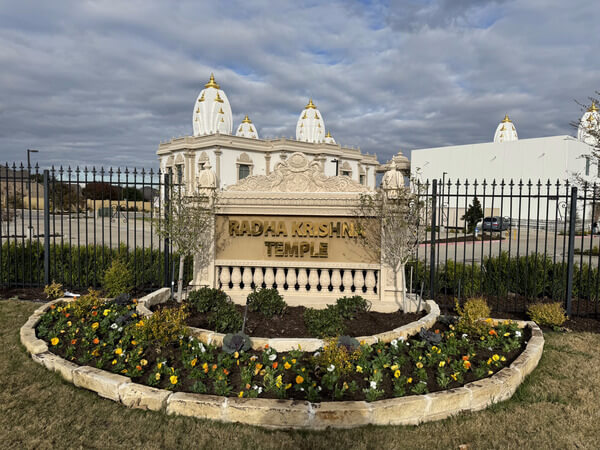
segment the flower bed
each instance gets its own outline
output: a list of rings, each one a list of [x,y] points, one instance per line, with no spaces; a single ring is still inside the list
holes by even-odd
[[[99,300],[83,305],[78,302],[52,302],[36,312],[21,330],[22,340],[35,359],[81,386],[128,405],[158,409],[166,407],[168,412],[275,426],[347,426],[360,423],[413,423],[440,418],[463,409],[480,409],[493,402],[509,397],[525,375],[534,368],[541,354],[543,339],[535,323],[522,330],[523,324],[487,321],[487,334],[474,338],[457,334],[452,324],[439,324],[438,330],[419,338],[369,345],[365,343],[354,346],[351,341],[343,340],[345,347],[332,340],[317,354],[298,350],[282,353],[267,347],[260,351],[226,353],[213,345],[207,345],[177,329],[172,320],[160,328],[158,321],[138,317],[133,304],[103,303]],[[390,415],[400,405],[412,405],[412,417],[405,412]],[[186,394],[182,390],[230,397],[229,403],[210,395]],[[152,341],[146,338],[149,325],[157,332]],[[270,403],[272,398],[297,400],[296,402]],[[518,356],[530,334],[528,349]],[[131,380],[163,389],[155,389],[130,382]],[[36,339],[33,328],[37,322],[37,335],[44,340]],[[79,367],[69,361],[96,367]],[[332,403],[328,400],[347,400]],[[394,399],[374,401],[386,397]]]

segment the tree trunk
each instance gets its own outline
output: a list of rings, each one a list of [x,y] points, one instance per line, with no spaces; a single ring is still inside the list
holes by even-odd
[[[179,267],[178,286],[178,290],[177,299],[178,303],[182,303],[183,280],[184,270],[184,264],[185,258],[182,253],[182,255],[180,255]]]

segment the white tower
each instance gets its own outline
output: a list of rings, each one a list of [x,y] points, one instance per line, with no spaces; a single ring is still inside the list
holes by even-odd
[[[581,118],[578,128],[577,139],[589,145],[596,146],[597,144],[597,139],[589,132],[595,132],[597,134],[600,129],[600,115],[598,112],[598,108],[594,101]]]
[[[332,136],[329,131],[328,131],[325,137],[324,142],[328,144],[336,144],[336,142],[334,138]]]
[[[304,110],[301,113],[297,123],[296,132],[296,140],[305,142],[318,143],[324,142],[325,136],[325,127],[324,122],[320,113],[313,101],[310,99]]]
[[[244,119],[237,129],[236,136],[244,137],[249,138],[258,139],[258,132],[255,126],[249,118],[247,114]]]
[[[518,137],[515,126],[514,126],[507,113],[504,118],[497,127],[494,137],[494,143],[502,142],[517,141]]]
[[[204,88],[200,93],[195,103],[193,115],[193,130],[194,136],[199,136],[218,133],[225,134],[232,134],[232,114],[230,104],[226,95],[215,81],[213,73]]]

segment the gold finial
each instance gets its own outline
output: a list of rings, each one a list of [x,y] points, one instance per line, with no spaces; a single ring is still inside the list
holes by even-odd
[[[303,128],[304,124],[302,123],[301,122],[300,128]]]
[[[505,114],[505,116],[503,120],[502,121],[503,123],[512,122],[508,115],[509,114]]]
[[[215,98],[215,102],[218,102],[223,103],[223,101],[220,96],[218,92],[217,93]]]
[[[320,123],[318,123],[317,126],[319,128],[321,128]]]
[[[242,131],[242,127],[241,125],[238,131],[239,132],[241,133]]]
[[[307,119],[307,116],[306,112],[305,112],[302,118],[303,119]]]
[[[205,92],[202,92],[201,96],[198,100],[198,102],[203,102],[205,100],[204,93]]]
[[[597,112],[599,110],[595,102],[596,101],[592,101],[591,105],[588,109],[587,111],[590,112]]]
[[[306,105],[305,109],[316,109],[316,105],[313,103],[312,99],[313,98],[309,99],[309,103]]]
[[[327,138],[331,138],[332,137],[329,131],[327,131],[327,133],[325,137]]]
[[[220,114],[224,114],[224,113],[221,107],[219,111]]]
[[[224,122],[224,120],[225,119],[221,118],[221,122]]]
[[[197,108],[196,113],[200,113],[200,108]]]
[[[503,125],[500,130],[501,131],[505,131],[506,127],[505,129],[505,125]]]
[[[242,123],[252,123],[247,114],[246,114],[244,119],[243,119]]]
[[[206,85],[205,83],[205,88],[209,88],[211,87],[216,89],[220,89],[220,87],[215,81],[213,73],[211,73],[210,80]]]
[[[254,132],[254,130],[252,126],[250,126],[249,129],[250,132]]]
[[[319,120],[319,117],[316,111],[315,113],[315,119]]]

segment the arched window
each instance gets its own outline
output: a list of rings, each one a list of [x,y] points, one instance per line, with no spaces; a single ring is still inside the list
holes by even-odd
[[[253,163],[250,157],[245,152],[240,154],[236,161],[237,173],[237,181],[241,180],[253,174]]]

